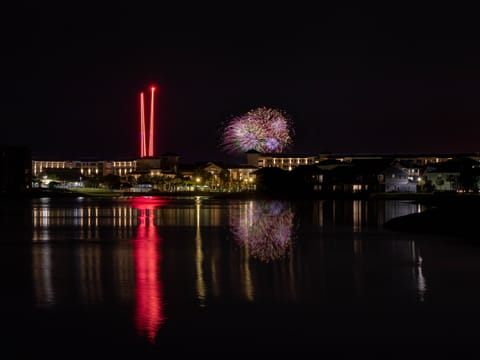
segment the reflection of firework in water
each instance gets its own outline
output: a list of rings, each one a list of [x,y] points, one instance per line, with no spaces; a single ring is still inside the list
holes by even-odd
[[[261,107],[250,111],[243,115],[232,118],[227,124],[224,129],[223,134],[222,148],[229,153],[243,153],[252,149],[260,152],[269,153],[281,153],[292,143],[291,133],[293,133],[290,120],[285,113],[279,110],[263,107]]]
[[[243,246],[248,247],[251,256],[262,261],[267,262],[280,259],[285,256],[292,241],[292,233],[294,213],[290,206],[287,203],[279,201],[266,201],[264,202],[251,202],[231,214],[230,221],[231,230],[236,241]]]

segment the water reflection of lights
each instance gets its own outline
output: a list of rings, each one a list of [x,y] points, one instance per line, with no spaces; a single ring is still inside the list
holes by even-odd
[[[159,328],[165,320],[162,302],[163,295],[160,274],[160,262],[161,240],[156,230],[155,215],[157,209],[166,204],[165,200],[151,198],[147,199],[135,198],[110,208],[100,207],[94,204],[88,204],[81,207],[65,208],[52,207],[48,204],[38,204],[32,208],[32,240],[37,243],[32,249],[33,272],[35,301],[39,305],[53,305],[65,299],[64,294],[71,288],[78,290],[78,300],[85,304],[97,304],[104,301],[106,290],[105,284],[109,279],[110,273],[105,271],[105,259],[102,255],[102,238],[98,232],[101,227],[114,225],[114,239],[132,239],[131,243],[120,242],[115,245],[113,252],[114,269],[113,274],[114,287],[118,293],[118,297],[128,301],[134,300],[135,326],[139,332],[153,342]],[[53,239],[70,240],[70,234],[75,234],[74,239],[85,240],[99,239],[95,242],[79,242],[77,246],[60,249],[49,242]],[[74,283],[65,283],[62,276],[58,276],[60,271],[74,271]],[[75,260],[73,264],[65,260],[64,251],[73,255]],[[66,227],[67,233],[51,231],[56,228]],[[69,230],[75,229],[74,233]]]
[[[357,233],[362,231],[362,202],[359,200],[354,200],[352,204],[353,208],[353,232]]]
[[[166,207],[162,207],[166,200],[153,197],[145,197],[136,199],[132,198],[115,201],[111,207],[106,207],[91,201],[76,202],[74,206],[62,207],[56,207],[46,203],[37,203],[32,208],[32,223],[34,231],[33,240],[40,240],[40,230],[46,230],[50,231],[55,228],[70,227],[77,227],[81,228],[77,234],[82,235],[82,232],[89,230],[94,231],[99,228],[104,227],[113,227],[118,232],[118,236],[124,237],[122,233],[126,230],[134,230],[139,224],[139,210],[136,205],[141,201],[148,201],[152,206],[156,207],[155,226],[176,226],[180,225],[189,226],[195,226],[195,209],[191,207],[186,208]],[[219,207],[212,207],[204,212],[203,220],[206,225],[219,226],[222,221],[221,216],[222,212]],[[83,236],[79,236],[80,239],[91,239],[90,233]],[[44,235],[41,240],[48,240]]]
[[[32,247],[32,264],[34,283],[35,285],[34,290],[36,303],[40,305],[52,305],[55,301],[55,294],[52,279],[52,263],[50,246],[48,243],[37,246]]]
[[[428,290],[427,281],[423,273],[423,258],[420,253],[420,249],[416,245],[415,241],[412,241],[410,244],[411,247],[410,254],[414,266],[412,266],[412,279],[416,290],[417,296],[418,301],[424,302],[426,294]]]
[[[218,299],[225,289],[222,289],[222,282],[219,280],[226,270],[223,263],[226,259],[219,250],[221,247],[214,245],[214,239],[205,240],[202,236],[202,232],[203,226],[209,226],[212,224],[219,224],[220,220],[219,208],[208,202],[204,203],[203,197],[197,196],[194,198],[195,211],[195,285],[196,297],[200,307],[204,307],[208,306],[209,300]],[[240,283],[238,288],[243,294],[247,301],[254,301],[254,289],[251,268],[249,251],[248,247],[244,247],[240,257],[240,266],[235,269],[235,274],[240,276]]]
[[[292,242],[292,237],[294,221],[294,211],[288,203],[280,201],[258,201],[254,202],[249,202],[231,213],[230,222],[231,230],[237,242],[247,248],[251,256],[262,261],[267,262],[280,259],[285,257]]]
[[[425,294],[427,291],[427,286],[425,277],[424,277],[422,268],[423,258],[420,256],[418,256],[416,271],[417,285],[417,292],[419,297],[419,301],[422,302],[424,301]]]
[[[196,283],[197,297],[200,303],[200,306],[205,306],[206,296],[206,286],[203,272],[204,258],[202,245],[202,241],[200,227],[200,217],[201,199],[198,195],[195,198],[196,224],[195,247],[195,254],[196,276]]]
[[[134,198],[129,202],[133,208],[138,210],[139,224],[137,230],[137,237],[133,240],[134,252],[134,257],[136,280],[136,297],[135,318],[137,329],[141,334],[145,334],[151,343],[155,341],[156,333],[165,320],[162,302],[162,286],[160,276],[160,265],[161,259],[160,252],[161,240],[155,228],[155,209],[166,204],[165,200],[150,198]]]

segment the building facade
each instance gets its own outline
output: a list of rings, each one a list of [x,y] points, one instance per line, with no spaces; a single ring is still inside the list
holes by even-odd
[[[284,170],[290,171],[298,166],[306,165],[310,165],[318,163],[318,157],[313,155],[299,154],[289,154],[283,153],[279,154],[265,153],[261,153],[255,150],[251,150],[246,152],[247,160],[247,164],[259,168],[272,167],[276,167],[280,168]]]
[[[137,161],[135,160],[114,161],[102,160],[31,160],[31,167],[33,176],[38,177],[40,176],[48,170],[57,169],[65,169],[78,170],[82,176],[92,176],[96,175],[101,176],[112,174],[121,176],[125,176],[135,171],[137,167]]]

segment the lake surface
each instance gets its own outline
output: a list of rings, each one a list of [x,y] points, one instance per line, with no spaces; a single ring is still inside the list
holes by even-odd
[[[382,224],[391,218],[421,211],[420,205],[406,201],[317,200],[296,202],[248,200],[217,200],[205,198],[132,197],[117,199],[43,199],[11,201],[2,200],[0,207],[0,278],[2,286],[0,305],[3,350],[14,355],[8,358],[124,358],[158,358],[186,353],[197,355],[273,354],[324,355],[328,358],[346,356],[369,356],[384,358],[470,356],[479,342],[480,270],[480,249],[461,239],[441,236],[399,233],[383,229]]]

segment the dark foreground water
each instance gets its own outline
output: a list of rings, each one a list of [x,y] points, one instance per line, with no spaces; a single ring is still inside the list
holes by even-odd
[[[310,352],[328,358],[454,358],[477,357],[480,341],[480,249],[469,242],[449,237],[395,233],[383,229],[382,224],[390,218],[420,211],[419,205],[400,201],[324,201],[298,202],[270,201],[221,201],[202,198],[138,198],[97,200],[87,199],[10,201],[2,200],[0,208],[0,320],[3,358],[57,359],[172,358],[189,352],[194,357],[244,354],[256,357],[286,355],[309,359]]]

